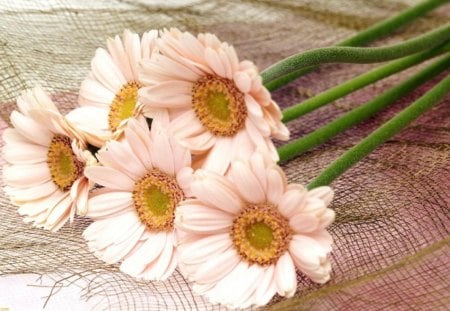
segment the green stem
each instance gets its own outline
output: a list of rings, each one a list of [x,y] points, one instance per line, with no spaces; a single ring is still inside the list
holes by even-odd
[[[264,83],[266,83],[303,68],[326,63],[367,63],[382,62],[402,57],[432,48],[450,40],[450,22],[442,27],[401,43],[383,47],[366,48],[354,47],[328,47],[311,50],[288,57],[273,65],[261,73]]]
[[[406,80],[370,101],[364,105],[354,109],[335,120],[309,134],[279,148],[278,151],[281,162],[289,160],[325,142],[355,125],[371,117],[394,102],[398,99],[415,89],[426,81],[440,74],[450,66],[450,54],[449,54]]]
[[[309,184],[307,188],[312,189],[322,185],[328,185],[347,170],[366,156],[378,147],[403,129],[409,124],[440,101],[446,94],[450,92],[450,75],[448,75],[423,96],[372,133],[337,159]]]
[[[417,5],[407,9],[392,17],[383,20],[377,23],[349,38],[336,44],[338,46],[362,46],[387,35],[397,29],[410,23],[419,17],[424,15],[438,7],[449,2],[450,0],[427,0]],[[269,91],[275,90],[285,85],[303,75],[315,69],[317,67],[311,67],[298,70],[280,78],[269,82],[265,85]]]
[[[450,49],[450,41],[443,46],[417,54],[393,61],[387,64],[383,65],[334,87],[327,90],[296,105],[288,108],[283,111],[283,122],[288,122],[306,114],[348,94],[353,92],[379,80],[410,67],[422,62],[428,59],[449,51]]]

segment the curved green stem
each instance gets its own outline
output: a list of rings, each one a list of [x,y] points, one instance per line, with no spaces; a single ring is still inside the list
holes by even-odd
[[[322,185],[328,185],[347,170],[366,156],[378,147],[403,129],[409,124],[440,101],[446,94],[450,92],[450,75],[448,75],[423,96],[372,133],[341,156],[328,167],[308,185],[309,189],[315,188]]]
[[[419,17],[424,15],[439,6],[449,2],[450,0],[426,0],[426,1],[405,10],[392,17],[383,20],[377,23],[349,38],[336,44],[338,46],[362,46],[367,44],[392,32],[397,29],[410,23]],[[303,75],[315,69],[317,67],[307,68],[298,70],[280,78],[269,82],[265,85],[269,91],[275,90],[285,85]]]
[[[327,90],[296,105],[288,108],[283,111],[283,122],[288,122],[306,114],[348,94],[353,92],[379,80],[417,64],[427,59],[437,56],[450,50],[450,42],[447,42],[446,44],[435,49],[430,50],[417,54],[393,61],[387,64],[383,65],[334,87]]]
[[[291,56],[273,65],[261,73],[264,83],[266,83],[306,67],[312,66],[325,63],[370,63],[387,61],[405,56],[429,49],[450,40],[450,23],[449,23],[435,30],[398,44],[382,47],[369,48],[347,47],[328,47],[311,50]]]
[[[441,73],[450,66],[450,54],[449,54],[406,80],[370,101],[364,105],[354,109],[335,120],[309,134],[283,146],[278,149],[280,160],[282,162],[289,160],[325,142],[355,125],[371,117],[394,102],[398,99],[410,92],[425,82]]]

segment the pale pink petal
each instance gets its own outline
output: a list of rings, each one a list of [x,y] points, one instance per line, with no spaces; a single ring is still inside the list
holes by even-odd
[[[170,31],[163,31],[160,41],[159,47],[162,53],[169,55],[178,61],[189,61],[193,63],[197,64],[197,66],[205,67],[206,63],[204,59],[204,46],[191,33],[187,32],[181,32],[177,29],[171,27]]]
[[[257,93],[261,90],[263,86],[262,83],[262,79],[260,75],[253,77],[252,80],[251,92],[253,93]]]
[[[193,283],[192,288],[193,291],[199,295],[201,295],[205,296],[207,293],[208,292],[212,290],[212,288],[217,284],[213,283],[209,283],[203,284]],[[181,268],[181,263],[180,266]]]
[[[291,217],[296,213],[303,209],[303,208],[306,203],[306,189],[298,190],[300,189],[290,189],[283,194],[279,202],[278,208],[281,214],[285,217],[289,219]]]
[[[50,230],[52,232],[56,232],[60,229],[69,221],[70,213],[72,212],[73,208],[73,206],[72,205],[72,209],[67,209],[65,213],[62,217],[60,217],[58,221],[50,227],[51,226],[47,226],[43,225],[42,228],[46,230]],[[40,227],[39,225],[38,227]]]
[[[113,215],[118,212],[129,209],[134,206],[133,200],[131,192],[126,192],[112,191],[110,192],[102,193],[98,195],[93,195],[88,201],[88,210],[86,216],[92,218],[102,218],[111,215]]]
[[[193,180],[193,169],[190,167],[185,167],[178,170],[176,175],[176,179],[178,184],[182,190],[186,197],[191,197],[192,195],[190,188],[191,183]]]
[[[156,43],[158,36],[158,31],[156,30],[151,30],[147,32],[146,32],[142,35],[141,42],[141,58],[144,59],[149,59],[153,51],[156,47]]]
[[[187,134],[187,132],[180,132],[175,134],[176,137],[179,138],[179,143],[185,147],[191,150],[192,153],[195,154],[203,153],[213,147],[217,141],[216,137],[207,131],[203,131],[202,133],[196,136],[186,138],[181,135]]]
[[[45,124],[45,127],[50,131],[55,134],[59,134],[71,137],[71,138],[76,137],[80,140],[83,140],[76,129],[70,128],[70,126],[66,119],[60,114],[56,112],[48,110],[35,110],[29,110],[30,117],[40,124]]]
[[[167,267],[165,272],[160,278],[160,280],[167,280],[173,273],[177,267],[178,265],[178,259],[177,252],[175,248],[173,248],[173,253],[168,266]]]
[[[240,161],[233,161],[229,173],[234,183],[242,198],[247,202],[257,204],[265,202],[265,193],[260,181],[246,164]]]
[[[80,130],[84,132],[90,134],[85,137],[89,138],[89,142],[99,147],[101,147],[112,135],[109,124],[109,109],[104,108],[100,108],[92,106],[85,106],[74,109],[66,115],[66,119],[74,126]]]
[[[98,166],[94,167],[87,167],[85,170],[85,175],[91,180],[101,185],[112,189],[119,190],[132,191],[134,187],[135,182],[129,177],[125,174],[115,169],[108,167],[103,167]]]
[[[109,141],[101,150],[97,152],[97,157],[100,162],[104,165],[110,167],[119,171],[129,176],[132,180],[136,180],[140,178],[146,170],[145,166],[139,160],[129,145],[127,141],[118,142],[116,141]],[[145,148],[141,146],[140,154],[146,152]]]
[[[257,289],[260,285],[258,282],[261,278],[264,273],[264,268],[258,265],[254,264],[249,267],[248,274],[248,280],[246,280],[246,284],[241,287],[243,288],[234,298],[234,303],[231,304],[232,306],[240,308],[247,308],[251,306],[251,305],[255,303],[254,295]]]
[[[306,269],[318,269],[322,260],[326,258],[327,250],[319,243],[312,238],[304,235],[294,235],[290,243],[289,248],[289,252],[293,257],[294,261],[300,270],[304,271]]]
[[[70,195],[72,199],[75,203],[75,209],[78,215],[84,216],[86,213],[88,206],[87,201],[88,203],[89,186],[89,182],[87,178],[83,177],[81,177],[74,182],[70,190]],[[73,221],[73,217],[71,214],[71,219],[69,220]]]
[[[83,235],[89,243],[91,249],[98,252],[98,256],[101,257],[107,247],[114,244],[118,244],[128,239],[131,234],[136,230],[143,226],[135,211],[128,211],[130,212],[123,213],[117,216],[99,220],[93,223],[104,223],[105,225],[98,231],[85,230]]]
[[[25,215],[33,217],[38,215],[41,213],[46,211],[53,206],[62,200],[66,195],[65,193],[61,192],[54,192],[49,195],[37,200],[31,201],[20,205],[18,211],[20,215]]]
[[[152,167],[150,153],[151,148],[152,144],[150,137],[150,132],[147,124],[142,124],[144,123],[137,120],[133,119],[128,122],[127,128],[125,130],[125,135],[127,139],[128,143],[132,150],[134,154],[140,161],[147,171],[153,168]]]
[[[151,234],[147,240],[132,254],[126,258],[122,263],[120,267],[121,271],[128,274],[132,276],[137,276],[143,272],[148,264],[149,264],[159,257],[165,246],[167,241],[167,234],[164,232],[160,232]]]
[[[253,293],[257,286],[256,281],[260,275],[260,267],[256,265],[249,266],[248,264],[241,261],[229,274],[218,283],[211,295],[211,301],[229,305],[233,308],[239,307],[242,302]]]
[[[16,129],[12,128],[5,128],[2,135],[3,142],[4,140],[5,145],[11,144],[12,145],[17,143],[24,144],[34,144],[34,143],[19,133]]]
[[[79,105],[84,106],[86,102],[86,99],[88,103],[89,101],[89,106],[96,106],[100,108],[107,107],[111,104],[116,94],[115,94],[119,89],[113,91],[104,86],[103,84],[94,79],[86,78],[82,83],[80,87],[79,95]],[[80,101],[81,98],[85,99],[83,100]]]
[[[179,116],[173,119],[170,124],[170,130],[174,133],[179,133],[183,137],[188,137],[192,136],[197,135],[205,131],[205,129],[198,119],[197,115],[196,115],[195,111],[191,110],[187,110]]]
[[[324,212],[320,217],[319,222],[319,226],[322,230],[323,229],[329,226],[335,219],[335,214],[334,210],[327,208]]]
[[[297,286],[296,272],[295,269],[294,264],[290,255],[289,252],[285,252],[278,260],[276,264],[275,272],[275,276],[277,287],[277,291],[279,295],[288,298],[292,297],[295,294]]]
[[[145,83],[151,82],[157,75],[162,81],[178,80],[182,81],[193,82],[197,81],[200,77],[196,72],[192,71],[189,67],[179,63],[163,55],[159,54],[152,55],[151,61],[143,61],[143,70],[140,71],[140,79]]]
[[[237,288],[240,282],[247,279],[248,275],[247,275],[249,264],[243,261],[242,261],[236,265],[232,271],[217,283],[217,285],[206,294],[212,303],[216,303],[227,304],[231,305],[234,300],[232,296],[238,294]]]
[[[169,269],[173,269],[173,265],[171,265],[172,259],[176,255],[173,238],[173,233],[166,233],[167,237],[166,238],[166,242],[163,250],[160,255],[155,261],[155,262],[146,268],[143,273],[138,276],[142,278],[148,280],[159,280],[164,281],[163,276],[167,278],[171,273]]]
[[[56,231],[62,226],[61,222],[64,223],[69,219],[70,209],[73,208],[73,201],[68,192],[64,197],[64,198],[48,209],[46,222],[43,228],[52,231]]]
[[[3,151],[3,159],[10,163],[15,164],[35,164],[47,161],[48,148],[38,145],[30,143],[15,142],[4,145]]]
[[[233,77],[233,70],[231,62],[228,57],[227,53],[223,50],[219,50],[217,53],[223,65],[224,71],[225,69],[225,73],[224,77],[231,80]]]
[[[125,51],[124,46],[120,37],[116,35],[114,38],[108,38],[107,43],[108,50],[111,55],[113,61],[119,68],[121,72],[124,76],[126,80],[134,80],[132,70],[128,58],[127,54]],[[138,40],[139,43],[139,37]]]
[[[317,217],[311,214],[305,213],[299,213],[289,218],[289,223],[290,227],[294,229],[295,231],[300,233],[303,232],[311,232],[317,229],[319,225],[319,221]]]
[[[188,149],[180,145],[173,136],[169,136],[169,140],[172,151],[173,158],[174,164],[174,172],[177,172],[183,168],[187,167],[191,167],[192,157],[191,159],[191,154]]]
[[[278,166],[274,166],[267,170],[267,191],[266,193],[268,201],[276,205],[280,200],[285,191],[286,183],[286,178],[282,170]]]
[[[332,248],[333,240],[333,238],[330,233],[329,233],[325,230],[319,230],[319,231],[307,234],[307,236],[313,239],[318,243],[320,244],[323,249],[327,252],[331,252]]]
[[[164,129],[152,128],[151,135],[153,143],[151,155],[152,162],[152,166],[159,169],[163,172],[170,175],[175,175],[175,170],[174,157],[169,138],[168,134]]]
[[[5,187],[4,190],[10,197],[11,201],[15,203],[20,202],[26,202],[31,201],[38,200],[47,196],[55,192],[56,191],[60,192],[57,186],[52,181],[48,181],[48,182],[35,186],[22,189],[18,188]]]
[[[45,91],[40,87],[34,87],[33,89],[25,91],[21,95],[17,100],[17,104],[20,111],[26,115],[28,115],[29,111],[35,109],[44,109],[53,111],[59,113],[57,108],[51,99]]]
[[[224,45],[226,46],[223,46],[223,49],[227,55],[230,65],[233,71],[238,71],[239,69],[239,61],[235,50],[233,46],[228,45]]]
[[[213,257],[217,254],[222,253],[233,245],[230,238],[229,233],[222,233],[224,234],[210,235],[205,236],[199,235],[198,239],[193,242],[189,243],[182,243],[179,247],[181,252],[180,256],[180,260],[185,264],[191,265],[200,263],[208,260],[209,257]]]
[[[263,118],[264,116],[263,111],[259,103],[249,94],[245,94],[245,100],[246,106],[250,114],[256,117],[261,119],[265,125],[264,129],[268,129],[264,131],[264,135],[269,134],[267,133],[271,130],[270,129],[267,124],[264,120]],[[258,126],[258,123],[254,125]]]
[[[244,72],[240,71],[234,73],[233,78],[234,81],[239,90],[244,93],[248,93],[250,91],[251,85],[251,80],[249,76]],[[247,94],[246,97],[247,99]]]
[[[224,178],[217,176],[213,176],[210,172],[209,177],[205,177],[195,180],[191,185],[191,190],[198,199],[223,211],[233,214],[239,213],[241,209],[241,201],[230,182]],[[199,172],[198,170],[195,175],[198,176]]]
[[[254,298],[255,300],[255,304],[261,306],[266,305],[273,297],[277,291],[276,281],[275,274],[275,269],[274,265],[271,265],[267,267],[266,266],[263,277],[258,283],[259,285],[256,290]]]
[[[262,134],[252,121],[248,117],[245,122],[245,128],[247,132],[247,133],[255,146],[262,146],[266,145],[266,140],[265,142],[264,137]]]
[[[205,59],[210,67],[213,69],[216,74],[222,77],[226,77],[226,71],[220,58],[216,51],[209,47],[208,46],[205,50]]]
[[[233,216],[223,211],[205,206],[201,202],[194,200],[189,200],[181,204],[176,211],[176,223],[178,227],[184,231],[188,231],[196,233],[210,233],[221,232],[231,227],[233,220]]]
[[[142,235],[143,231],[145,230],[145,226],[141,225],[133,228],[127,235],[127,238],[122,241],[123,242],[113,244],[108,246],[100,258],[107,263],[111,264],[118,262],[124,258],[133,248],[136,244]]]
[[[250,157],[249,162],[251,170],[258,180],[264,192],[268,191],[267,190],[267,179],[265,171],[266,170],[266,166],[263,154],[259,152],[254,152]]]
[[[46,128],[32,119],[21,114],[16,111],[12,111],[10,118],[11,122],[15,129],[18,133],[32,142],[43,146],[48,147],[51,141],[53,134]]]
[[[231,154],[230,150],[233,145],[233,139],[226,137],[219,137],[221,138],[216,138],[216,142],[207,155],[206,159],[203,163],[202,168],[220,174],[225,174],[225,173],[229,167],[231,158]]]
[[[326,186],[323,186],[315,188],[308,192],[308,197],[314,197],[322,199],[324,201],[325,205],[329,205],[331,202],[333,198],[334,194],[333,190],[330,187]]]
[[[98,48],[93,59],[91,63],[92,72],[95,77],[99,81],[111,91],[111,92],[115,93],[122,88],[121,87],[127,83],[125,78],[118,67],[114,63],[109,53],[105,50],[101,48]]]
[[[19,188],[26,188],[40,185],[47,182],[51,180],[51,175],[47,163],[39,163],[28,165],[26,164],[22,165],[18,165],[4,166],[3,171],[3,176],[4,180],[7,185]]]
[[[153,107],[160,108],[183,108],[191,106],[191,97],[192,83],[188,82],[180,81],[167,81],[159,84],[155,86],[144,87],[139,90],[139,94],[142,98],[142,102]]]
[[[322,199],[314,197],[308,197],[306,198],[306,202],[304,205],[302,210],[300,211],[305,212],[312,213],[319,216],[323,214],[324,213],[326,209],[326,205],[324,201]]]
[[[143,37],[146,36],[147,40],[141,42],[138,34],[130,32],[129,30],[125,30],[123,36],[124,47],[126,52],[126,56],[131,69],[130,78],[129,76],[128,80],[138,80],[138,66],[142,58],[149,58],[153,50],[150,46],[150,41],[147,33],[144,34]],[[149,51],[146,57],[144,53],[142,53],[142,50],[144,43]]]

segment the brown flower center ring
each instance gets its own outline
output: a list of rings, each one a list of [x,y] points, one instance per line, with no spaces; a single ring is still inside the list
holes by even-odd
[[[174,215],[176,207],[184,198],[184,194],[174,177],[164,173],[157,169],[153,169],[135,183],[133,194],[134,205],[142,222],[146,225],[147,229],[151,231],[169,231],[173,229]]]
[[[292,231],[287,220],[280,214],[275,206],[269,203],[259,204],[260,205],[248,204],[237,217],[234,221],[230,234],[234,245],[241,257],[249,263],[257,263],[264,266],[276,263],[278,259],[288,248],[289,243],[291,239]]]
[[[133,116],[138,98],[138,91],[142,84],[134,81],[130,81],[122,87],[119,91],[115,96],[111,105],[108,117],[109,125],[111,130],[114,131],[117,129],[122,121],[129,118]]]
[[[78,160],[72,149],[70,137],[58,134],[53,137],[49,146],[47,154],[47,162],[51,175],[52,180],[58,187],[61,191],[68,191],[76,180],[83,174],[84,167],[84,163]]]
[[[217,136],[234,136],[238,131],[244,127],[247,114],[247,109],[243,93],[239,91],[232,80],[227,79],[215,76],[207,76],[200,78],[194,85],[192,91],[192,102],[193,108],[202,125],[212,133]]]

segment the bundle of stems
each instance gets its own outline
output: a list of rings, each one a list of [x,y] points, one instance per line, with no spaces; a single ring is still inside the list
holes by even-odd
[[[354,109],[314,131],[279,148],[280,162],[287,161],[323,143],[350,128],[370,118],[416,88],[450,68],[450,23],[411,39],[393,45],[378,47],[354,47],[358,45],[364,45],[405,25],[441,5],[448,4],[450,0],[427,0],[416,6],[408,9],[395,16],[380,22],[335,46],[316,49],[290,56],[273,65],[262,72],[263,81],[268,89],[274,90],[315,69],[318,65],[326,63],[371,63],[391,61],[323,92],[283,111],[283,122],[291,121],[377,81],[421,63],[432,58],[440,56],[438,60],[365,104]],[[438,83],[420,98],[377,129],[337,159],[307,186],[311,189],[322,185],[328,185],[347,170],[444,98],[450,91],[450,75]]]

